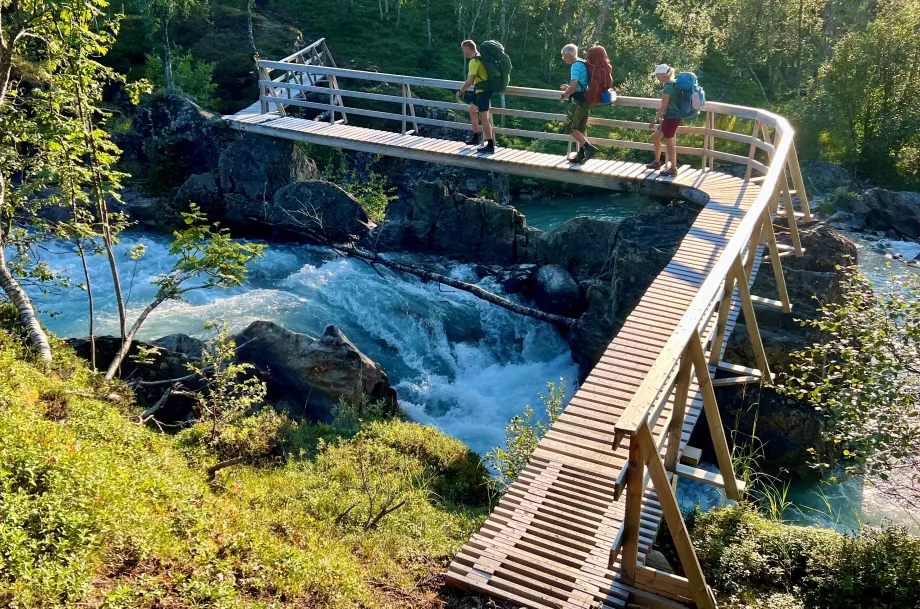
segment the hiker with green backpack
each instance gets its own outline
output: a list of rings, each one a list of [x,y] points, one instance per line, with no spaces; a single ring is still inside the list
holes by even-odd
[[[473,40],[465,40],[460,44],[463,54],[468,63],[466,80],[457,92],[457,99],[462,99],[469,104],[472,132],[466,143],[472,145],[479,144],[478,153],[494,154],[495,148],[490,108],[492,94],[504,92],[510,79],[511,63],[501,44],[495,41],[484,41],[479,48]]]
[[[649,129],[655,130],[652,140],[654,147],[654,160],[646,166],[650,170],[658,170],[664,167],[660,161],[663,139],[667,150],[667,167],[660,172],[661,176],[672,177],[677,175],[676,132],[683,120],[695,118],[705,102],[705,93],[698,83],[696,75],[691,72],[682,72],[675,77],[675,70],[666,64],[659,64],[652,74],[663,87],[661,103],[654,121],[649,124]]]

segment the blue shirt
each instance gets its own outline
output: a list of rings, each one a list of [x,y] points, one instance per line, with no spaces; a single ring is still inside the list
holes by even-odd
[[[576,91],[586,91],[589,83],[589,73],[586,64],[582,61],[576,61],[571,65],[570,80],[577,80],[578,84]]]

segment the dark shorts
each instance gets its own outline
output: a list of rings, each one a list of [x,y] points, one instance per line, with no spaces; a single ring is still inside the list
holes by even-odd
[[[491,102],[491,92],[476,92],[471,97],[470,104],[475,106],[481,112],[486,112],[490,110]]]
[[[662,133],[665,139],[669,139],[675,137],[677,129],[681,124],[682,119],[676,118],[667,118],[662,120],[659,129]]]
[[[563,129],[567,134],[573,131],[586,132],[587,124],[590,113],[590,105],[582,101],[573,100],[570,102],[567,114],[567,119],[564,125]]]

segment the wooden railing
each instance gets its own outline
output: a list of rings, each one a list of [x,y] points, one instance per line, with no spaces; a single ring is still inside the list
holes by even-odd
[[[611,552],[611,564],[622,549],[622,577],[628,585],[637,580],[641,506],[648,481],[653,483],[698,607],[714,606],[678,508],[670,479],[679,469],[681,438],[690,386],[696,378],[717,456],[721,483],[730,498],[737,498],[742,489],[734,474],[731,456],[720,418],[710,369],[720,364],[730,307],[735,293],[740,300],[758,369],[735,367],[741,381],[772,378],[754,314],[754,302],[791,311],[780,260],[787,253],[802,254],[797,219],[812,220],[793,141],[794,130],[785,118],[764,110],[708,101],[703,109],[703,126],[680,126],[679,137],[702,138],[702,146],[678,145],[678,154],[699,157],[703,170],[713,170],[717,161],[745,166],[744,181],[760,185],[753,205],[737,213],[744,215],[680,322],[616,424],[615,448],[628,440],[629,462],[617,482],[616,496],[626,489],[626,517],[619,537]],[[455,91],[462,83],[456,81],[336,68],[322,40],[283,61],[258,61],[261,111],[284,113],[288,105],[327,112],[330,122],[346,122],[349,115],[400,122],[402,133],[418,133],[423,126],[469,130],[469,123],[417,115],[416,107],[466,112],[467,106],[450,100],[417,98],[412,87]],[[779,293],[779,301],[751,296],[749,288],[755,258],[761,245],[767,246]],[[562,113],[499,106],[493,115],[553,123],[566,120]],[[647,120],[625,120],[591,116],[588,127],[649,132]],[[570,142],[569,136],[550,130],[541,131],[497,126],[495,132],[511,137]],[[558,101],[560,91],[509,86],[505,97]],[[642,150],[653,150],[652,143],[607,137],[589,137],[595,145]],[[786,215],[792,242],[792,252],[780,249],[773,228],[773,217]],[[660,104],[660,100],[622,96],[615,101],[618,108],[632,108],[648,114]],[[400,95],[342,88],[342,82],[383,83],[400,87]],[[398,104],[400,113],[344,106],[347,99]],[[717,128],[721,116],[734,117],[752,129],[744,134]],[[748,146],[747,155],[718,148],[728,146]],[[794,210],[792,194],[797,194],[802,212]],[[328,103],[308,96],[328,96]],[[656,439],[654,431],[660,425],[664,431]],[[673,395],[672,409],[666,408]]]

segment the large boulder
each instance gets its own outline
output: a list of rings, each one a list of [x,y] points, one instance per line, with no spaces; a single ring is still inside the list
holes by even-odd
[[[355,197],[334,184],[319,179],[288,184],[277,191],[270,203],[261,209],[258,218],[266,224],[283,231],[299,232],[304,224],[309,228],[320,232],[335,242],[348,242],[359,239],[369,232],[371,227],[367,214]]]
[[[223,207],[221,195],[217,179],[214,173],[202,173],[190,176],[177,191],[172,201],[173,217],[178,220],[178,212],[187,212],[193,203],[210,218],[217,219],[223,217]]]
[[[203,342],[185,335],[176,334],[149,343],[134,340],[122,365],[120,376],[135,381],[160,382],[189,376],[188,364],[200,359]],[[194,402],[190,397],[173,395],[156,414],[157,419],[164,422],[173,422],[185,419],[190,416]],[[97,368],[104,371],[122,345],[120,337],[103,335],[95,337],[94,343]],[[148,407],[156,402],[173,383],[138,384],[133,391],[141,406]],[[79,357],[91,362],[91,352],[93,344],[88,338],[71,338],[66,341]],[[183,380],[184,388],[195,391],[202,387],[195,378]],[[142,348],[150,355],[140,360],[136,357]]]
[[[572,317],[577,317],[584,309],[579,285],[572,276],[563,266],[556,264],[551,264],[540,267],[536,274],[533,291],[533,298],[539,308],[550,313]]]
[[[513,263],[526,261],[530,237],[533,233],[527,230],[524,217],[512,207],[501,205],[489,199],[469,197],[459,193],[450,193],[441,181],[420,183],[416,188],[409,208],[403,219],[387,221],[371,238],[376,246],[394,249],[414,249],[447,255],[483,263]]]
[[[576,217],[541,235],[539,241],[538,258],[564,267],[577,277],[594,277],[610,270],[611,254],[619,226],[616,222],[585,217]]]
[[[136,166],[135,177],[145,177],[155,190],[165,190],[178,186],[191,175],[216,170],[221,151],[234,137],[233,133],[219,115],[205,110],[183,95],[163,92],[152,95],[136,110],[130,131],[122,134],[116,133],[113,137],[124,153],[124,160]]]
[[[292,415],[322,420],[329,417],[333,405],[342,400],[351,405],[360,405],[364,397],[383,400],[395,407],[396,393],[383,369],[359,350],[333,325],[328,325],[320,339],[288,330],[273,322],[255,321],[235,338],[238,345],[237,359],[254,364],[268,384],[269,398],[277,405],[286,406]]]
[[[224,201],[225,220],[232,226],[247,227],[252,218],[262,218],[264,209],[281,188],[293,183],[316,179],[318,175],[315,163],[309,159],[297,144],[288,140],[247,134],[233,142],[219,156],[219,189]]]
[[[824,161],[815,161],[802,165],[801,169],[804,183],[810,192],[821,193],[827,193],[839,188],[845,188],[849,190],[856,190],[858,186],[851,173],[839,165]]]
[[[609,229],[611,234],[608,248],[591,254],[586,253],[582,263],[577,268],[591,270],[594,274],[580,278],[588,309],[581,317],[579,325],[567,336],[575,360],[584,376],[597,363],[618,330],[652,282],[671,259],[696,217],[699,209],[689,204],[675,205],[656,205],[618,223],[616,230]],[[578,251],[578,232],[564,232],[570,244],[549,250],[540,249],[540,253]],[[607,229],[596,231],[598,237],[593,240],[594,247],[602,247]],[[559,263],[570,258],[565,256],[560,260],[549,260]]]
[[[877,188],[873,188],[864,193],[860,203],[866,210],[864,216],[867,227],[877,231],[886,231],[893,230],[901,238],[920,239],[920,193],[914,192],[898,192]]]

